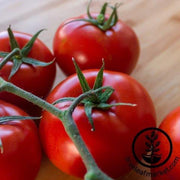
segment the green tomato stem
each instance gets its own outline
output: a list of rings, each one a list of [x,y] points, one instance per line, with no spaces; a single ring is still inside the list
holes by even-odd
[[[34,95],[33,94],[22,89],[9,82],[5,81],[4,79],[0,77],[0,91],[6,91],[14,94],[25,99],[30,102],[44,109],[58,117],[61,117],[62,113],[62,111],[51,104],[46,102],[46,101]]]
[[[84,142],[74,121],[72,117],[72,114],[74,110],[77,106],[83,99],[93,95],[98,92],[104,90],[102,89],[110,88],[112,87],[102,87],[100,88],[95,90],[91,90],[82,94],[73,101],[71,105],[66,112],[65,118],[64,118],[63,122],[64,128],[65,126],[66,131],[75,144],[80,154],[87,169],[87,173],[85,176],[85,180],[112,180],[112,179],[102,172],[99,168],[95,161]]]
[[[76,124],[75,123],[72,117],[72,114],[75,108],[83,99],[93,95],[99,91],[102,91],[102,89],[112,88],[110,87],[102,87],[98,89],[94,90],[91,90],[82,94],[74,100],[68,110],[62,111],[51,104],[32,94],[4,80],[0,77],[0,91],[6,91],[14,94],[21,97],[51,113],[57,117],[61,120],[67,133],[72,140],[76,146],[80,154],[87,169],[87,172],[85,176],[85,180],[113,180],[104,173],[100,170],[93,157],[89,151],[80,134]]]

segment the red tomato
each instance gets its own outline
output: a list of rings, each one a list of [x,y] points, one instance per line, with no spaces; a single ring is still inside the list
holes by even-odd
[[[160,125],[160,127],[159,128],[166,132],[168,135],[172,143],[172,153],[168,161],[163,165],[157,168],[153,168],[152,170],[152,174],[153,173],[159,174],[155,177],[152,177],[152,180],[179,180],[180,178],[180,172],[179,174],[180,168],[180,107],[178,107],[170,113],[167,116]],[[159,138],[159,140],[161,143],[162,144],[160,149],[159,154],[164,155],[164,154],[167,155],[170,147],[169,144],[168,140],[164,142],[163,139]]]
[[[87,18],[87,15],[83,15],[78,17],[70,19],[61,24],[57,30],[54,37],[53,48],[57,63],[67,76],[68,75],[73,74],[75,71],[72,61],[73,56],[82,70],[87,69],[99,68],[102,63],[102,58],[104,59],[106,64],[105,69],[110,70],[117,71],[127,73],[131,73],[135,66],[139,56],[140,49],[138,40],[136,35],[132,29],[126,24],[120,20],[111,28],[105,31],[103,31],[94,25],[84,21],[73,21],[78,19]],[[96,18],[98,14],[92,14],[92,16]],[[73,22],[67,23],[72,20]]]
[[[27,91],[28,91],[40,97],[44,98],[49,92],[50,91],[54,81],[56,72],[55,65],[54,63],[46,67],[34,66],[23,63],[17,73],[11,78],[11,82]],[[48,62],[52,61],[54,57],[50,51],[40,40],[36,39],[36,40],[28,56],[29,57],[36,59],[40,61]],[[5,92],[1,92],[0,95],[0,99],[10,102],[20,107],[25,110],[29,113],[34,115],[36,112],[37,106],[32,105],[31,103],[24,100],[23,99],[9,93]],[[9,37],[7,32],[0,32],[0,51],[9,52],[10,52],[10,48]],[[14,32],[15,39],[16,39],[21,49],[32,37],[31,35],[20,32]],[[12,62],[8,62],[0,71],[0,76],[6,80],[8,80],[12,66]],[[0,58],[1,62],[2,58]]]
[[[0,180],[34,180],[40,167],[41,159],[41,149],[39,140],[38,133],[35,123],[31,120],[16,120],[14,121],[7,122],[0,125],[0,136],[3,146],[3,153],[0,153]],[[10,116],[14,115],[19,116],[27,116],[27,114],[16,106],[12,105],[0,100],[0,116]]]
[[[130,168],[126,160],[130,156],[132,156],[132,143],[135,136],[143,128],[155,126],[155,113],[153,104],[148,94],[142,86],[135,80],[126,74],[109,71],[104,71],[103,86],[110,86],[115,89],[112,95],[108,101],[110,103],[114,103],[123,102],[137,104],[135,107],[129,106],[118,106],[105,110],[93,109],[92,116],[95,128],[95,132],[91,130],[91,126],[85,114],[83,106],[78,106],[73,113],[74,120],[77,125],[81,135],[100,168],[109,175],[114,178],[124,175],[129,172]],[[73,143],[66,133],[60,120],[53,115],[45,111],[42,116],[40,124],[40,135],[44,149],[49,158],[58,168],[67,173],[76,176],[83,177],[86,170],[78,151]],[[64,81],[59,84],[50,94],[46,100],[51,103],[62,97],[78,97],[82,92],[77,75],[72,75]],[[93,86],[98,70],[85,70],[84,74],[91,88]],[[64,102],[56,105],[59,109],[67,109],[71,102]]]

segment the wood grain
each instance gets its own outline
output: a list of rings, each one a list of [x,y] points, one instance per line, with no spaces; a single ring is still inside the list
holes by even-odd
[[[168,113],[180,104],[180,33],[180,0],[148,0],[138,0],[134,1],[130,0],[124,0],[122,5],[118,10],[119,17],[133,28],[139,37],[141,48],[141,54],[137,65],[134,71],[131,75],[141,83],[148,91],[155,105],[157,116],[158,125]],[[6,30],[10,23],[14,30],[16,30],[33,34],[40,29],[44,28],[48,29],[40,35],[40,39],[52,50],[52,46],[53,36],[57,28],[61,22],[70,17],[77,16],[86,12],[86,7],[88,3],[88,0],[38,0],[28,0],[24,1],[20,0],[0,0],[0,31]],[[74,180],[76,179],[64,174],[52,165],[45,156],[44,156],[39,174],[36,180],[61,180],[59,179]],[[106,1],[102,0],[93,0],[91,10],[99,12],[101,5]],[[143,177],[137,176],[133,172],[124,179],[131,180],[135,180],[146,179]],[[65,78],[60,69],[58,72],[55,85]],[[110,0],[111,5],[119,1],[116,0]]]

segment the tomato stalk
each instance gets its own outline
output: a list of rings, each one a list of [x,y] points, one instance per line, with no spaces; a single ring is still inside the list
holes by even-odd
[[[87,169],[87,174],[86,172],[85,179],[88,180],[100,180],[98,179],[105,180],[111,180],[113,179],[109,177],[99,169],[99,168],[91,154],[85,144],[74,121],[73,122],[72,114],[75,108],[82,100],[95,94],[103,90],[104,89],[109,89],[107,88],[113,89],[110,87],[102,87],[94,90],[90,90],[88,91],[76,98],[68,109],[68,110],[63,111],[57,108],[53,105],[38,97],[16,86],[11,83],[4,80],[0,77],[0,91],[6,91],[12,93],[25,99],[31,102],[48,111],[59,118],[62,122],[65,128],[68,135],[69,135],[76,146],[82,158]]]

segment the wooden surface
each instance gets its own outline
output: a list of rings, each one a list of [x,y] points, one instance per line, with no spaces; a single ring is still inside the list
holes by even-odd
[[[119,17],[133,28],[139,37],[141,48],[141,54],[137,65],[134,71],[131,75],[141,83],[148,91],[154,102],[158,119],[158,124],[161,122],[165,115],[180,104],[180,42],[180,0],[157,0],[159,1],[151,0],[123,0],[124,4],[118,10]],[[40,39],[52,50],[52,42],[54,34],[57,28],[62,21],[70,17],[77,16],[86,12],[86,7],[88,3],[88,0],[25,0],[27,1],[19,0],[0,0],[0,31],[5,30],[11,24],[13,30],[16,30],[33,34],[40,29],[44,28],[48,29],[40,35]],[[36,180],[74,180],[76,179],[64,174],[58,170],[49,162],[45,156],[44,156],[39,174]],[[99,10],[101,6],[106,0],[93,0],[91,8],[94,11]],[[62,72],[59,69],[55,84],[65,78]],[[130,180],[140,180],[141,178],[132,173],[125,179]],[[119,0],[110,0],[112,5]]]

